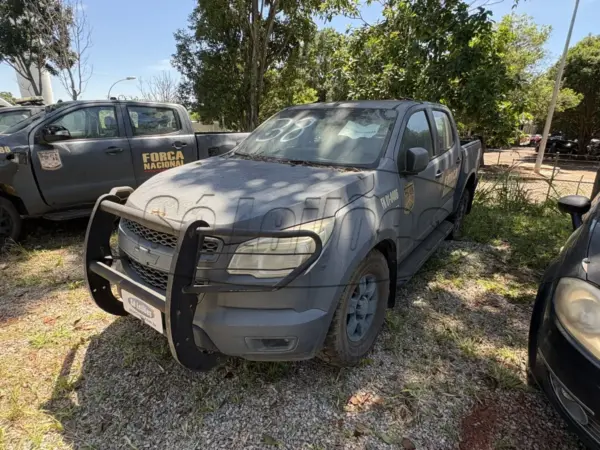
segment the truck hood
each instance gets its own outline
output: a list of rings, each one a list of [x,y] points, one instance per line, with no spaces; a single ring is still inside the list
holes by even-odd
[[[188,164],[160,173],[143,184],[128,197],[127,205],[181,223],[201,219],[207,221],[212,227],[228,227],[233,226],[251,230],[279,229],[334,215],[337,210],[372,190],[374,186],[374,171],[342,171],[332,168],[297,165],[273,162],[216,157]]]

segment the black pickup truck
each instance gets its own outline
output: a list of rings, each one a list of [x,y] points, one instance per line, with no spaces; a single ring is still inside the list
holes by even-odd
[[[63,102],[47,107],[41,112],[5,130],[0,135],[0,241],[10,238],[15,240],[19,237],[23,217],[43,217],[53,220],[62,220],[89,215],[97,198],[117,185],[138,186],[158,172],[229,151],[246,137],[247,133],[194,133],[191,121],[185,107],[175,104],[108,100]]]

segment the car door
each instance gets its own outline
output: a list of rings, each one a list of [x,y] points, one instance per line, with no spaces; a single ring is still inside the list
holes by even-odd
[[[439,161],[435,156],[433,136],[429,117],[425,106],[411,109],[408,113],[409,117],[403,130],[398,153],[401,159],[410,148],[419,147],[424,148],[428,151],[430,158],[429,164],[425,170],[415,175],[401,174],[405,178],[404,191],[401,195],[405,198],[403,213],[412,219],[411,235],[414,246],[418,245],[431,231],[437,225],[436,218],[439,214],[438,210],[440,205],[439,170]]]
[[[461,155],[460,142],[456,134],[453,122],[448,112],[442,109],[433,108],[431,112],[432,119],[435,124],[434,133],[436,140],[435,150],[438,161],[438,174],[440,193],[440,206],[439,215],[436,220],[440,221],[446,218],[453,210],[455,192],[461,165]]]
[[[43,122],[34,132],[33,156],[32,162],[41,192],[47,204],[59,208],[71,207],[94,203],[99,196],[109,192],[112,187],[127,185],[132,186],[135,181],[130,148],[125,133],[122,119],[118,114],[114,103],[107,102],[106,104],[95,104],[91,106],[82,106],[65,111],[61,114]],[[51,143],[43,142],[42,133],[43,128],[66,130],[64,140]]]
[[[194,133],[184,127],[180,111],[176,108],[166,105],[147,105],[134,103],[124,105],[124,115],[127,121],[134,164],[135,177],[138,185],[144,182],[156,173],[197,160],[197,148]]]

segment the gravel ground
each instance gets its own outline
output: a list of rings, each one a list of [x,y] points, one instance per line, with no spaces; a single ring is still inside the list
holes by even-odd
[[[94,308],[83,285],[81,269],[81,229],[59,241],[28,244],[0,255],[0,276],[7,281],[0,286],[0,448],[140,449],[144,448],[249,449],[275,448],[298,449],[486,449],[509,448],[572,449],[580,445],[539,392],[529,390],[525,384],[526,340],[531,300],[536,288],[527,274],[512,274],[506,265],[502,248],[467,242],[447,242],[412,282],[398,293],[398,306],[387,314],[385,329],[368,359],[359,368],[335,369],[317,360],[293,363],[256,363],[233,359],[208,373],[193,373],[176,365],[170,357],[166,339],[133,318],[114,318]]]

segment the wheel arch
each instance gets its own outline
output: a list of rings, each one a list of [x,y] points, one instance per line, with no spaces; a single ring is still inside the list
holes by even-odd
[[[477,179],[475,174],[474,172],[469,175],[469,176],[466,183],[465,184],[465,190],[469,190],[471,194],[468,207],[466,212],[468,215],[471,211],[474,198],[474,195],[477,183]]]
[[[397,277],[397,253],[396,244],[393,240],[388,238],[381,241],[375,245],[373,249],[377,250],[383,254],[387,261],[389,273],[389,281],[390,285],[389,288],[388,307],[391,308],[395,306]]]
[[[13,203],[20,215],[25,216],[28,214],[24,203],[22,199],[16,195],[16,192],[12,186],[5,184],[0,183],[0,197],[6,198]]]

